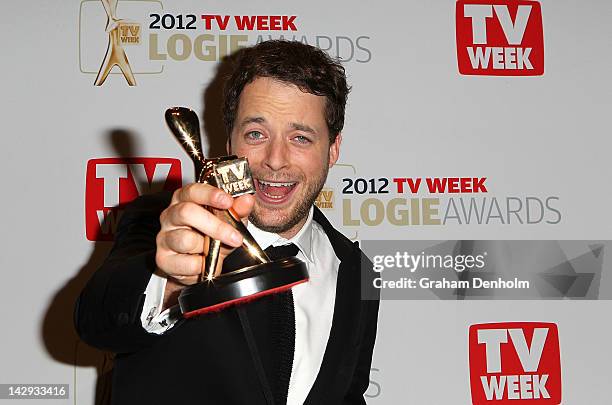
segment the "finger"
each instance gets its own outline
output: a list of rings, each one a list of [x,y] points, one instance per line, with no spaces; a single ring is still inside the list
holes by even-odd
[[[174,278],[182,283],[186,280],[188,281],[192,278],[197,279],[201,273],[202,269],[203,255],[176,254],[171,252],[161,252],[157,253],[156,260],[157,267],[169,276]]]
[[[192,202],[201,205],[205,205],[220,209],[226,209],[232,206],[233,200],[232,196],[218,188],[209,184],[193,183],[176,190],[173,196],[172,203],[175,204],[182,202]]]
[[[235,247],[242,245],[242,237],[240,233],[230,225],[199,205],[189,202],[182,202],[167,208],[163,221],[163,226],[172,228],[185,227],[190,227],[195,229],[203,234],[219,240],[223,243]]]
[[[253,195],[247,194],[234,199],[234,202],[232,207],[236,213],[240,218],[244,218],[249,216],[253,209],[255,202],[255,198]]]
[[[173,279],[180,284],[185,285],[192,285],[197,283],[200,279],[200,275],[196,276],[187,276],[178,278],[174,277],[171,278]]]
[[[163,243],[164,246],[170,250],[177,253],[188,254],[199,254],[203,252],[204,242],[204,236],[190,228],[177,228],[169,231],[165,233],[165,237]]]

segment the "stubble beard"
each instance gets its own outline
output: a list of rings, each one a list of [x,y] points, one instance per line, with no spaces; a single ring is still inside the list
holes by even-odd
[[[284,222],[276,224],[265,224],[259,214],[257,204],[248,219],[258,228],[267,232],[280,234],[289,231],[307,217],[311,208],[324,185],[328,174],[329,169],[328,164],[325,164],[324,169],[320,176],[313,182],[307,185],[304,195],[291,210],[287,215],[287,218]]]

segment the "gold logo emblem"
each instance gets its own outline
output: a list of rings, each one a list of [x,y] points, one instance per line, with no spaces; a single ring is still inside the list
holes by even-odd
[[[317,197],[315,201],[315,205],[320,209],[333,209],[333,190],[328,188],[323,188]]]
[[[124,49],[122,45],[140,44],[140,24],[133,22],[116,18],[116,12],[118,0],[101,0],[107,15],[107,23],[105,31],[108,33],[108,45],[105,57],[101,65],[95,81],[95,86],[101,86],[114,66],[118,66],[129,85],[132,86],[136,85],[135,79]]]

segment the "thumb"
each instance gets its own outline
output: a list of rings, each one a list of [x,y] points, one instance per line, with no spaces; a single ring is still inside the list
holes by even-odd
[[[249,216],[252,211],[254,207],[255,202],[255,198],[253,195],[247,194],[234,199],[234,202],[232,207],[236,214],[241,218],[245,218]]]

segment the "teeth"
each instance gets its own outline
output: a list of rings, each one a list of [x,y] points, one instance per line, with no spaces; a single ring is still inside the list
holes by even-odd
[[[263,184],[267,186],[276,187],[288,187],[292,186],[296,184],[296,182],[280,183],[276,183],[268,182],[261,180],[257,180],[262,184]]]
[[[273,199],[281,199],[285,197],[283,196],[277,196],[271,195],[267,193],[263,193],[267,196],[266,197]]]

